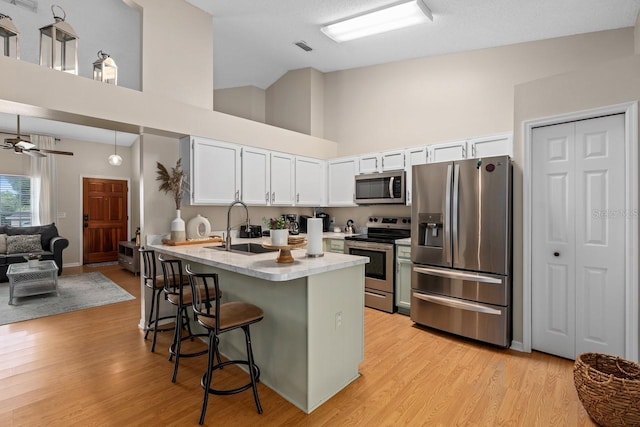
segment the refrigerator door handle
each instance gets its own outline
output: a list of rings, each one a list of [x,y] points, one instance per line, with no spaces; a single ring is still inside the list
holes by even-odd
[[[451,267],[451,231],[450,227],[451,215],[450,208],[451,210],[451,188],[452,170],[452,166],[450,163],[447,167],[447,178],[445,182],[446,187],[445,192],[445,212],[443,220],[444,222],[444,240],[443,249],[445,253],[446,259],[446,263]]]
[[[436,304],[458,309],[493,315],[502,315],[502,311],[497,309],[478,304],[452,299],[450,298],[423,294],[415,292],[414,291],[413,296],[418,299]]]
[[[413,271],[420,274],[427,274],[440,277],[452,279],[471,281],[484,283],[495,284],[503,284],[503,279],[478,274],[453,271],[446,271],[425,267],[413,267]]]
[[[453,189],[452,215],[453,243],[453,252],[454,264],[460,260],[459,251],[459,239],[458,235],[459,215],[459,186],[460,166],[456,163],[454,166]]]

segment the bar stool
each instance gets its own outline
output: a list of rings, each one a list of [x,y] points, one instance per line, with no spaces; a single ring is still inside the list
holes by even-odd
[[[176,306],[175,325],[174,339],[169,349],[170,356],[169,361],[175,357],[174,370],[172,378],[172,382],[176,383],[178,372],[180,357],[195,357],[203,355],[207,353],[207,349],[200,351],[185,353],[181,352],[182,342],[186,340],[192,341],[197,337],[205,337],[209,335],[205,333],[199,334],[194,334],[191,329],[187,308],[192,305],[192,291],[189,285],[189,278],[183,274],[182,263],[180,259],[168,259],[159,254],[158,258],[162,266],[164,281],[164,291],[167,301]],[[188,334],[183,336],[183,329],[187,330]],[[215,297],[212,297],[212,301],[215,301]]]
[[[190,280],[193,298],[193,310],[199,324],[209,331],[209,353],[207,370],[203,375],[201,384],[204,389],[204,398],[199,425],[203,424],[205,419],[209,394],[228,395],[239,393],[252,388],[255,401],[259,415],[263,412],[258,395],[257,384],[260,374],[259,368],[254,361],[249,329],[251,324],[261,321],[264,316],[263,310],[252,304],[240,302],[233,302],[221,303],[218,277],[217,273],[193,273],[188,265],[186,271]],[[249,367],[250,383],[233,389],[219,390],[211,387],[213,371],[232,364],[243,364]],[[220,334],[242,327],[245,336],[247,360],[229,360],[221,363],[218,348]],[[214,354],[218,354],[218,363],[214,365]],[[215,305],[210,303],[215,300]]]
[[[163,332],[173,330],[173,327],[160,328],[157,323],[163,320],[174,319],[174,315],[159,317],[160,299],[163,293],[164,283],[163,276],[156,274],[155,250],[147,249],[143,247],[139,251],[141,255],[143,264],[143,275],[144,285],[152,291],[151,307],[145,329],[144,339],[146,340],[150,331],[153,331],[153,337],[152,341],[151,352],[155,352],[158,332]]]

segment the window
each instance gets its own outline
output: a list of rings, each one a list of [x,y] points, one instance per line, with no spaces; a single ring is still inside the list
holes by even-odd
[[[11,175],[0,175],[0,225],[23,226],[31,225],[31,177]]]

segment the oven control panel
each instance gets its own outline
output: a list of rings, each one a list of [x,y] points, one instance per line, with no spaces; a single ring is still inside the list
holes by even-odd
[[[411,229],[411,217],[391,217],[373,216],[369,218],[367,225],[368,228],[383,228],[406,229]]]

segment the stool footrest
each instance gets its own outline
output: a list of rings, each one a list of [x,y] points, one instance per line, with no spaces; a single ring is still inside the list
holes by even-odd
[[[251,380],[248,384],[232,389],[225,390],[221,390],[210,387],[208,390],[209,393],[217,395],[230,395],[239,393],[252,388]],[[226,366],[234,364],[243,364],[249,366],[249,362],[244,360],[230,360],[217,364],[213,365],[212,371],[218,369],[222,369]],[[254,364],[254,376],[256,383],[259,382],[260,370],[258,366]],[[201,386],[205,389],[206,379],[207,373],[205,372],[202,377],[201,382]]]
[[[208,348],[198,352],[188,353],[180,353],[180,357],[197,357],[208,353]],[[208,337],[208,334],[197,334],[193,335],[183,336],[180,341],[192,340],[198,337]],[[176,355],[175,348],[175,344],[172,344],[169,349],[170,358]]]

